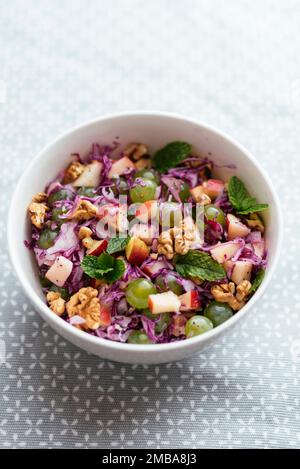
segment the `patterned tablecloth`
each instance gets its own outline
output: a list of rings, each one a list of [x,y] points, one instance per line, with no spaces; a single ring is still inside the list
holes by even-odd
[[[300,404],[299,393],[300,345],[299,238],[300,234],[299,153],[300,66],[299,43],[300,4],[296,1],[198,0],[114,0],[66,0],[36,1],[11,0],[0,4],[0,63],[1,253],[0,330],[1,346],[6,346],[6,362],[0,366],[0,447],[141,447],[162,448],[177,447],[300,447]],[[154,109],[178,112],[198,118],[227,131],[252,150],[273,180],[283,206],[285,223],[285,241],[282,258],[273,282],[256,309],[231,333],[209,350],[184,361],[158,366],[132,366],[108,362],[86,353],[67,343],[40,319],[25,297],[11,268],[7,253],[6,220],[10,195],[18,178],[40,148],[59,133],[84,120],[106,113],[131,109]]]

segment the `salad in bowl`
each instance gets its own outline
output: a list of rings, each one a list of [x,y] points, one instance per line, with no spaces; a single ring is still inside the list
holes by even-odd
[[[34,195],[28,207],[28,215],[31,222],[31,237],[25,241],[26,246],[34,253],[46,302],[52,313],[73,326],[91,335],[112,341],[133,344],[161,344],[179,341],[200,335],[220,325],[241,310],[259,287],[267,264],[267,253],[264,237],[265,226],[260,213],[269,207],[252,197],[240,178],[232,176],[226,181],[213,175],[217,165],[209,158],[200,156],[187,141],[172,141],[151,155],[146,143],[131,143],[121,152],[117,141],[112,145],[93,144],[89,155],[72,154],[68,165],[40,192]]]

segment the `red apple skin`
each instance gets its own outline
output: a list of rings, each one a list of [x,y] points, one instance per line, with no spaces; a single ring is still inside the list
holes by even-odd
[[[103,251],[107,248],[108,242],[107,240],[98,240],[100,241],[95,241],[95,246],[87,251],[87,255],[99,256]]]
[[[210,179],[208,180],[203,182],[203,189],[204,193],[210,197],[212,199],[214,199],[220,195],[221,195],[224,189],[224,183],[222,180],[216,179]]]
[[[141,265],[142,261],[143,263],[149,255],[149,249],[147,246],[145,242],[136,237],[132,237],[128,243],[125,250],[127,260],[131,263],[137,265]]]
[[[105,306],[103,305],[101,305],[100,310],[100,318],[101,326],[108,326],[110,325],[112,321],[111,314],[110,310]]]
[[[182,311],[186,311],[195,310],[201,307],[201,303],[199,298],[199,294],[195,289],[191,291],[184,294],[179,297],[181,304],[180,310]]]
[[[158,204],[156,200],[149,200],[140,205],[136,212],[136,218],[140,220],[145,223],[147,222],[156,216],[158,207]]]

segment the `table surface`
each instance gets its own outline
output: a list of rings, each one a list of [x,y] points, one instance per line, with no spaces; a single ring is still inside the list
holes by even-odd
[[[299,2],[235,0],[222,1],[176,0],[80,1],[76,0],[26,1],[11,0],[0,6],[0,96],[1,220],[0,337],[6,346],[6,362],[0,366],[0,447],[89,447],[109,448],[149,447],[153,448],[218,447],[300,447],[299,386],[300,358],[299,284],[300,186],[296,179],[299,173],[299,111],[300,107]],[[132,366],[109,362],[90,355],[69,344],[44,323],[25,297],[10,266],[5,232],[9,198],[17,180],[36,153],[50,140],[73,125],[105,113],[134,109],[153,109],[178,112],[203,120],[230,133],[252,151],[272,178],[284,210],[286,243],[273,282],[255,310],[232,332],[210,349],[184,361],[156,366]]]

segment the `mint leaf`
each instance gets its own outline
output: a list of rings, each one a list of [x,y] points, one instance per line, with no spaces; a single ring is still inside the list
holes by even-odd
[[[102,253],[99,257],[95,256],[85,256],[81,263],[81,266],[84,272],[89,276],[93,278],[102,279],[104,274],[109,273],[107,272],[113,271],[114,267],[114,258],[106,253]]]
[[[176,166],[189,156],[193,147],[188,143],[180,141],[175,141],[168,144],[161,149],[156,152],[153,158],[153,163],[156,169],[161,172],[166,172],[171,168]]]
[[[106,248],[107,253],[111,254],[122,251],[124,250],[130,238],[128,237],[114,237],[116,238],[111,238],[108,243],[107,250]]]
[[[211,258],[210,254],[200,251],[191,250],[185,255],[178,255],[175,259],[175,267],[177,272],[184,277],[195,277],[204,280],[212,281],[222,279],[226,277],[225,271],[221,265],[217,262]]]
[[[258,212],[264,210],[268,208],[268,204],[260,204],[254,203],[254,204],[247,207],[243,208],[237,212],[240,214],[246,214],[244,215],[251,213]]]
[[[254,280],[251,288],[250,293],[254,293],[259,287],[264,279],[265,271],[262,267],[261,269],[259,269]]]
[[[99,257],[95,256],[85,256],[81,263],[81,266],[83,270],[89,277],[99,279],[105,279],[108,283],[112,283],[122,277],[125,271],[125,265],[123,261],[115,258],[107,253],[102,253]]]
[[[109,283],[113,283],[115,282],[122,277],[125,271],[125,263],[120,259],[115,259],[114,265],[114,269],[104,275],[105,280]]]
[[[232,176],[229,182],[228,189],[228,196],[231,204],[236,211],[240,214],[247,214],[261,211],[268,208],[268,204],[258,204],[256,198],[250,196],[243,182],[236,176]]]

